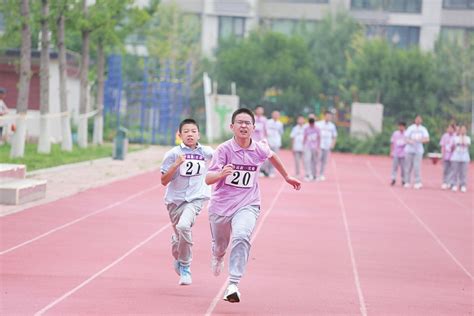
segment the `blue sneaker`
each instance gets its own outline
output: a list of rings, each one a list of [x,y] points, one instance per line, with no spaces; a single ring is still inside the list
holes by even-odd
[[[190,266],[184,266],[180,265],[180,276],[179,285],[190,285],[192,282]]]
[[[175,260],[173,264],[175,272],[179,275],[180,275],[180,264],[178,260]]]

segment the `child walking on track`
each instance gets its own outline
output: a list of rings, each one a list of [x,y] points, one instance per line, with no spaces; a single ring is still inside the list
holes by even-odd
[[[245,271],[251,246],[250,242],[253,231],[260,213],[260,193],[258,181],[259,168],[268,159],[289,184],[295,189],[300,190],[301,182],[290,176],[276,154],[272,152],[266,143],[253,141],[251,137],[254,130],[255,119],[253,113],[249,109],[241,108],[233,113],[230,127],[235,137],[218,146],[214,154],[206,179],[207,185],[215,184],[209,205],[209,217],[212,239],[212,256],[211,265],[214,275],[219,275],[223,267],[223,259],[229,244],[231,242],[229,273],[229,282],[223,299],[230,302],[240,302],[240,294],[237,286]]]
[[[400,126],[398,130],[393,132],[390,142],[391,142],[391,149],[390,151],[392,158],[393,156],[392,165],[391,183],[392,187],[396,183],[397,171],[398,167],[400,170],[400,178],[403,186],[405,177],[404,173],[405,161],[404,163],[405,157],[405,149],[406,143],[404,133],[405,133],[406,123],[404,122],[399,122],[398,126]]]
[[[204,201],[209,199],[210,195],[210,187],[204,183],[204,179],[207,167],[206,162],[212,160],[213,149],[207,146],[201,146],[198,142],[200,137],[198,124],[192,119],[185,119],[180,123],[179,130],[179,135],[182,140],[182,144],[173,148],[166,153],[161,168],[161,183],[166,186],[165,202],[174,231],[171,240],[172,250],[172,254],[174,258],[174,268],[179,277],[179,285],[190,285],[192,282],[190,266],[192,259],[192,247],[193,243],[191,229],[195,221],[196,217],[201,211]]]
[[[469,147],[471,144],[471,138],[465,134],[467,130],[464,125],[460,126],[458,135],[454,137],[453,145],[454,149],[453,153],[451,157],[451,161],[453,165],[453,184],[452,191],[457,191],[459,186],[462,193],[467,192],[467,174],[470,160]]]

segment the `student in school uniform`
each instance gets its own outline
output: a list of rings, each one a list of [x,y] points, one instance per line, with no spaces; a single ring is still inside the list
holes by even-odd
[[[423,156],[424,150],[423,145],[429,142],[429,134],[427,129],[422,124],[422,117],[417,114],[414,124],[410,125],[405,132],[405,137],[407,144],[405,147],[405,182],[404,187],[409,188],[411,184],[411,180],[412,172],[414,175],[414,183],[413,187],[416,189],[422,189],[421,168],[421,164]]]
[[[394,131],[391,137],[391,151],[390,151],[392,158],[392,164],[391,183],[392,187],[396,182],[397,172],[400,168],[400,178],[403,186],[404,184],[404,173],[405,153],[405,149],[406,143],[404,134],[406,126],[406,122],[399,122],[398,126],[398,130]]]
[[[456,127],[451,123],[447,128],[440,141],[440,145],[442,154],[443,166],[443,177],[442,184],[441,188],[444,190],[452,187],[453,183],[452,179],[453,175],[453,171],[451,159],[452,154],[454,137],[456,136],[455,131]]]
[[[461,192],[467,192],[467,177],[470,159],[469,148],[471,144],[471,139],[466,133],[466,126],[462,125],[459,128],[459,132],[457,136],[454,137],[453,146],[453,153],[451,157],[451,161],[453,164],[453,184],[452,191],[457,191],[459,186]]]
[[[290,135],[291,140],[292,144],[292,149],[294,158],[295,166],[295,176],[298,177],[300,176],[300,168],[303,161],[303,153],[304,149],[303,145],[304,137],[304,128],[305,120],[303,116],[297,116],[297,123],[292,129]]]

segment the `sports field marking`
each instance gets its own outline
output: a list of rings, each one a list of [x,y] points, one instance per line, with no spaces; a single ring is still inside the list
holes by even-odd
[[[339,203],[343,219],[346,237],[346,238],[351,260],[355,286],[357,291],[359,302],[361,315],[367,316],[367,310],[365,301],[361,286],[360,281],[357,265],[352,245],[352,241],[349,227],[347,218],[345,205],[342,196],[341,187],[340,189],[337,165],[334,159],[331,159],[334,170]]]
[[[122,261],[138,249],[143,246],[164,231],[171,226],[171,222],[156,231],[144,240],[132,248],[120,257],[96,273],[72,289],[53,301],[33,315],[37,316],[42,315],[56,305],[63,301],[67,298],[72,295],[76,292],[90,283],[102,274],[106,272]]]
[[[391,187],[388,188],[392,194],[409,212],[416,220],[436,242],[444,251],[461,269],[471,280],[473,280],[473,276],[461,263],[444,244],[440,239],[429,227],[416,213],[411,207],[407,205]],[[367,165],[373,174],[380,182],[385,183],[380,176],[370,162],[371,161],[366,161]]]
[[[263,216],[258,225],[251,239],[251,244],[253,243],[257,236],[267,217],[269,216],[273,209],[286,184],[287,183],[282,183],[277,193],[272,201],[268,210]],[[227,286],[228,282],[228,277],[219,291],[212,301],[207,310],[205,316],[211,316],[217,304],[221,299]]]
[[[149,188],[141,191],[130,196],[126,198],[104,207],[97,210],[93,212],[62,225],[48,231],[44,233],[17,245],[7,249],[0,251],[0,255],[3,255],[25,246],[36,241],[48,236],[58,231],[68,227],[90,217],[112,208],[136,198],[153,190],[161,186],[161,185],[156,185]]]
[[[456,199],[455,199],[450,195],[454,193],[452,192],[447,192],[451,190],[445,190],[444,192],[444,196],[453,202],[467,211],[471,213],[472,213],[472,206],[470,207],[465,205],[461,202]],[[465,194],[463,193],[457,193],[460,194]],[[456,194],[455,192],[454,194]]]

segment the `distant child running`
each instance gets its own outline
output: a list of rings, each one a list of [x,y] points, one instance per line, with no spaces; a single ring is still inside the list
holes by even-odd
[[[212,256],[211,265],[214,275],[219,275],[223,267],[223,259],[229,244],[231,242],[229,273],[229,282],[223,299],[232,303],[240,301],[240,294],[237,286],[245,271],[251,246],[251,237],[260,213],[260,193],[258,181],[258,173],[261,166],[268,158],[271,162],[288,183],[298,191],[302,185],[299,180],[289,176],[281,161],[275,153],[271,151],[267,144],[255,141],[251,139],[255,126],[255,119],[251,110],[244,108],[240,108],[233,113],[230,127],[235,137],[218,146],[214,154],[206,179],[207,185],[215,184],[209,205],[209,217],[212,239]]]
[[[180,277],[179,282],[180,285],[190,285],[192,282],[190,266],[192,259],[192,247],[193,243],[191,229],[197,216],[201,211],[204,201],[209,199],[211,188],[205,184],[204,180],[207,170],[206,161],[212,160],[213,149],[207,146],[203,146],[197,142],[200,138],[199,127],[195,120],[191,119],[185,119],[180,123],[179,130],[179,135],[182,140],[181,145],[175,147],[166,153],[161,168],[161,182],[164,186],[168,185],[166,189],[165,198],[165,202],[174,231],[171,240],[171,244],[172,254],[174,258],[174,268],[176,272]]]
[[[456,136],[455,131],[456,127],[452,124],[450,124],[447,129],[445,135],[444,133],[440,141],[440,145],[442,154],[443,164],[443,180],[441,188],[444,190],[453,187],[453,169],[451,159],[453,147],[454,137]]]
[[[400,178],[403,186],[404,185],[405,155],[405,149],[406,143],[404,134],[406,126],[406,122],[399,122],[398,126],[398,130],[394,131],[391,137],[391,155],[393,158],[392,163],[391,186],[395,185],[396,181],[398,167],[400,170]]]
[[[460,126],[458,135],[454,137],[454,149],[453,153],[451,157],[451,161],[453,165],[453,184],[452,191],[457,191],[459,186],[462,193],[467,191],[466,183],[467,185],[467,174],[470,160],[469,147],[471,144],[471,138],[466,135],[466,126]]]
[[[311,181],[317,179],[317,167],[321,134],[319,128],[316,126],[314,118],[310,118],[308,122],[309,124],[304,131],[304,153],[305,175],[305,181]]]

